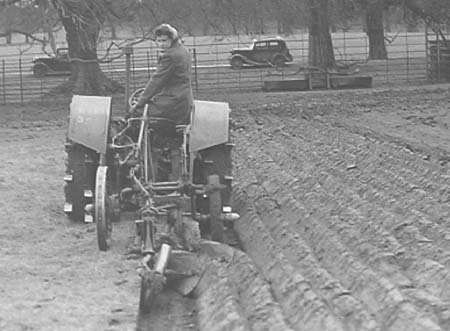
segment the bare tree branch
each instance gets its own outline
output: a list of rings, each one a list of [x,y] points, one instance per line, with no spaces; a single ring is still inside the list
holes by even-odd
[[[3,0],[1,1],[0,2],[0,7],[6,7],[17,3],[21,1],[22,0]]]
[[[11,33],[15,33],[20,34],[26,36],[32,40],[35,41],[40,42],[44,44],[45,44],[48,42],[44,39],[38,38],[31,33],[30,33],[15,29],[12,29],[6,32],[0,33],[0,37],[5,37]]]

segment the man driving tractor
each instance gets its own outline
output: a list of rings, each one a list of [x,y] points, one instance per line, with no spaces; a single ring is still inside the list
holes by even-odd
[[[160,24],[154,31],[155,41],[159,49],[158,63],[156,71],[148,82],[137,103],[130,108],[129,113],[131,114],[135,113],[137,109],[141,108],[148,103],[148,116],[163,118],[173,121],[177,125],[182,125],[189,124],[191,111],[193,106],[193,95],[191,85],[191,68],[192,64],[191,55],[185,46],[182,45],[177,30],[168,24]]]

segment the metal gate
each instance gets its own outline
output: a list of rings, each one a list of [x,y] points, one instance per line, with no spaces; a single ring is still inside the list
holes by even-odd
[[[428,79],[433,82],[450,82],[450,30],[448,25],[440,25],[434,24],[432,25],[427,25],[426,28],[425,38],[426,42],[427,68]]]

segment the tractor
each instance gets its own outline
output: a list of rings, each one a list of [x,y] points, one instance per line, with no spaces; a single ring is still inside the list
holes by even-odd
[[[148,105],[138,114],[112,118],[112,97],[74,95],[71,103],[66,143],[65,212],[72,220],[80,222],[95,222],[98,247],[103,252],[111,246],[113,224],[119,221],[121,213],[126,209],[136,216],[135,245],[143,256],[142,263],[143,277],[141,291],[141,307],[149,309],[149,297],[155,289],[155,285],[164,281],[172,251],[194,251],[200,240],[205,239],[224,243],[226,231],[240,215],[233,213],[231,206],[232,170],[231,151],[233,146],[229,136],[229,107],[227,103],[195,100],[190,125],[177,125],[166,119],[148,116]],[[132,94],[129,100],[130,107],[136,102],[143,89],[139,89]]]

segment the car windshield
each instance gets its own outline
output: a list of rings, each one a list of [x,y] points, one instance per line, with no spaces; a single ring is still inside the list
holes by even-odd
[[[60,57],[67,57],[68,55],[68,49],[62,48],[64,49],[57,49],[56,51],[56,55]]]
[[[254,49],[255,45],[255,43],[258,41],[254,40],[253,40],[251,44],[246,47],[249,49]]]
[[[249,47],[249,48],[256,49],[264,49],[268,48],[273,49],[281,49],[285,48],[284,45],[285,45],[283,41],[279,40],[259,40],[261,41],[254,40],[250,46]]]
[[[282,47],[282,43],[279,41],[269,41],[268,46],[271,49],[278,50],[280,50],[285,47]]]

